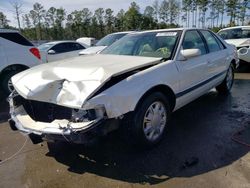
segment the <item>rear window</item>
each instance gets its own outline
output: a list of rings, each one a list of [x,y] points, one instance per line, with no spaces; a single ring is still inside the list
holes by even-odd
[[[30,42],[28,40],[18,33],[0,33],[0,37],[4,38],[5,39],[21,45],[28,46],[32,46],[34,45]]]

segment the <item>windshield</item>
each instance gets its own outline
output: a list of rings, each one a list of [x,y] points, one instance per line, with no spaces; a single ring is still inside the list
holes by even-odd
[[[228,39],[237,39],[246,38],[250,38],[250,29],[238,28],[236,29],[232,29],[220,31],[218,34],[225,40]]]
[[[118,40],[127,34],[128,33],[122,33],[118,34],[114,34],[108,35],[106,36],[96,43],[96,46],[109,46],[114,43],[114,42]]]
[[[131,34],[127,35],[109,47],[105,49],[100,53],[104,54],[123,55],[137,56],[154,57],[159,57],[169,59],[171,56],[173,52],[177,39],[179,35],[179,32],[174,31],[168,32],[164,31],[166,32],[155,32],[143,33]]]
[[[44,44],[43,44],[39,46],[38,47],[39,50],[44,51],[48,50],[48,49],[54,45],[55,44],[46,43]]]

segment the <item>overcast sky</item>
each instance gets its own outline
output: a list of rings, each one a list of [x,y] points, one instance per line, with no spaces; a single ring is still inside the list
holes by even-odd
[[[153,2],[153,0],[38,0],[0,0],[0,11],[4,13],[7,17],[7,19],[11,21],[9,24],[13,26],[17,26],[16,20],[14,18],[15,16],[13,12],[14,10],[12,6],[11,7],[11,2],[15,2],[15,1],[23,3],[22,10],[23,13],[27,13],[31,10],[34,3],[38,2],[43,5],[46,10],[52,6],[53,6],[57,8],[62,7],[69,13],[74,10],[79,10],[84,8],[88,8],[92,11],[93,11],[98,8],[110,8],[117,12],[122,8],[126,10],[127,10],[131,2],[134,1],[141,7],[141,10],[145,10],[144,9],[147,5],[151,5]]]

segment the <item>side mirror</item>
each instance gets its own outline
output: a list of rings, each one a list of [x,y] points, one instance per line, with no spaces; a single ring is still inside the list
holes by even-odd
[[[201,50],[199,49],[184,49],[186,50],[181,50],[181,52],[180,52],[183,57],[185,60],[188,59],[202,55],[201,54]]]
[[[49,49],[48,54],[52,55],[56,53],[54,50],[50,50]]]

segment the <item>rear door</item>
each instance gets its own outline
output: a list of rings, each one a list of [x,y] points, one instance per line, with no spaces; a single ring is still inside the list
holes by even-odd
[[[227,62],[230,58],[225,47],[224,46],[214,34],[209,31],[205,30],[201,30],[200,32],[204,38],[205,42],[206,41],[209,52],[208,60],[207,69],[206,73],[208,78],[218,77],[222,74],[227,70]]]

